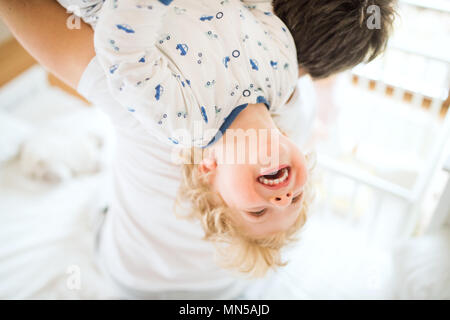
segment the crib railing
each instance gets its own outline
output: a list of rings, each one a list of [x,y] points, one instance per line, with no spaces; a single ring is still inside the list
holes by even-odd
[[[445,186],[439,200],[437,204],[433,215],[430,222],[426,227],[426,232],[431,233],[436,231],[447,223],[447,227],[450,227],[450,155],[449,153],[442,169],[445,172],[447,181],[446,180]]]
[[[356,227],[364,231],[365,236],[368,243],[376,241],[377,242],[389,241],[407,234],[402,222],[406,220],[408,215],[413,209],[414,201],[413,194],[407,189],[389,182],[353,167],[344,165],[333,159],[322,154],[318,156],[318,169],[322,174],[321,185],[324,186],[319,192],[322,197],[319,201],[318,209],[320,212],[338,214]],[[390,230],[382,229],[385,216],[392,215],[386,211],[390,207],[396,207],[395,217],[396,223],[389,222]],[[342,190],[342,184],[347,185],[347,193],[343,195]]]
[[[385,69],[389,64],[381,58],[374,65],[356,67],[348,77],[348,82],[356,86],[399,101],[409,103],[412,108],[423,108],[433,120],[439,119],[440,127],[427,154],[424,167],[418,172],[413,186],[407,188],[373,175],[352,165],[347,165],[336,159],[323,153],[318,154],[318,168],[323,172],[322,197],[320,204],[322,211],[339,213],[353,223],[366,231],[369,241],[386,241],[386,245],[391,240],[416,234],[422,211],[422,202],[436,171],[441,169],[446,148],[450,140],[450,116],[449,107],[450,61],[445,61],[416,52],[412,52],[406,48],[393,47],[388,50],[401,51],[403,55],[413,55],[424,60],[425,65],[432,65],[436,62],[444,68],[445,76],[440,87],[435,90],[424,90],[409,83],[403,83],[389,76]],[[347,184],[347,194],[343,195],[341,186]],[[361,211],[360,201],[366,201],[365,210]],[[362,198],[358,195],[362,192],[367,195]]]

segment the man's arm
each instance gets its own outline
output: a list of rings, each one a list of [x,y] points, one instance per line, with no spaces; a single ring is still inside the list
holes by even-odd
[[[65,9],[54,0],[0,0],[0,16],[13,34],[27,51],[48,70],[53,73],[73,88],[76,88],[83,72],[88,64],[95,55],[93,40],[93,31],[91,27],[80,21],[81,29],[70,29],[66,26],[66,22],[69,16]]]

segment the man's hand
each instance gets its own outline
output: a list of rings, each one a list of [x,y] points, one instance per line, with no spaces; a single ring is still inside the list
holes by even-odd
[[[95,55],[93,40],[93,31],[91,27],[81,21],[79,29],[69,29],[66,24],[70,14],[54,0],[0,0],[0,16],[16,38],[29,53],[46,68],[72,87],[76,89],[78,83],[84,70],[90,61]]]

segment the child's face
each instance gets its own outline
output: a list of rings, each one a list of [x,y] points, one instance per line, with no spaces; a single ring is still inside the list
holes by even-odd
[[[276,130],[277,134],[275,147],[269,141],[265,159],[267,164],[267,158],[276,159],[267,166],[261,164],[260,158],[256,161],[248,161],[248,156],[245,163],[237,164],[220,162],[216,161],[213,170],[212,182],[215,189],[230,208],[234,209],[233,219],[251,235],[255,237],[262,237],[274,233],[287,230],[297,220],[303,201],[303,190],[307,177],[307,170],[304,155],[290,139]],[[245,148],[247,155],[252,152],[250,148]]]

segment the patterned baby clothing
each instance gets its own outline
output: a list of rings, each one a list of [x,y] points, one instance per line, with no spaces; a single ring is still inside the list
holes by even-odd
[[[100,10],[95,11],[91,20],[96,21],[94,40],[97,57],[107,77],[108,86],[113,97],[137,119],[150,132],[170,143],[187,147],[206,147],[218,140],[236,117],[249,104],[264,103],[272,115],[279,115],[296,86],[298,81],[297,53],[293,38],[282,21],[274,15],[271,0],[105,0]]]

